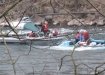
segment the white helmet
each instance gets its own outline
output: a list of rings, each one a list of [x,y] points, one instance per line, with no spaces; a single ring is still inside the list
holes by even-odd
[[[84,29],[80,29],[79,32],[82,33],[84,32]]]
[[[48,22],[46,21],[43,23],[48,24]]]

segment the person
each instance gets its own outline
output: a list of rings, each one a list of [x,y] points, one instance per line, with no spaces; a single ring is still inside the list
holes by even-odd
[[[49,31],[48,27],[48,23],[45,21],[42,25],[42,29],[40,30],[44,33],[44,37],[45,36],[49,35],[46,33]]]
[[[81,46],[86,45],[84,41],[84,37],[83,36],[84,30],[82,28],[80,31],[79,29],[78,41],[79,46]]]
[[[83,42],[84,42],[84,37],[83,36],[84,30],[81,29],[79,32],[78,41]]]
[[[34,32],[32,31],[29,35],[29,37],[35,37],[36,36]]]
[[[80,35],[78,37],[78,42],[79,40],[81,45],[82,44],[89,45],[90,41],[90,37],[88,31],[83,29],[80,30]]]
[[[87,30],[84,30],[83,36],[84,38],[84,42],[87,42],[88,45],[90,42],[90,38],[89,34]]]
[[[78,31],[75,37],[76,43],[79,41],[78,38],[80,34],[79,31]]]
[[[58,34],[58,33],[57,29],[54,29],[52,33],[53,33],[53,36],[57,36]]]

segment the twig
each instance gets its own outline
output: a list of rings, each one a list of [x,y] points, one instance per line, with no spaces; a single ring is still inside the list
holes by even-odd
[[[82,22],[75,17],[66,9],[60,4],[55,0],[54,1],[60,6],[68,13],[80,23],[83,25],[84,25]]]
[[[60,70],[62,66],[63,60],[65,57],[70,56],[71,55],[66,55],[61,58],[61,63],[58,69],[59,70]]]
[[[45,68],[45,67],[47,63],[48,62],[46,62],[40,74],[40,75],[44,75],[42,73]]]
[[[8,54],[10,58],[12,65],[13,65],[14,75],[16,75],[16,72],[15,65],[10,52],[7,45],[5,40],[3,36],[2,36],[4,43],[8,52]],[[1,33],[2,35],[2,32]]]
[[[92,4],[89,0],[85,0],[98,12],[101,16],[105,17],[105,15],[104,15]]]
[[[4,16],[12,9],[19,3],[23,0],[17,0],[17,2],[10,6],[0,17],[1,18]]]
[[[26,74],[26,72],[22,69],[20,65],[18,63],[19,68]]]
[[[28,53],[29,54],[31,50],[32,45],[32,41],[31,39],[30,48],[30,49]]]
[[[17,33],[13,27],[11,25],[5,15],[4,16],[4,17],[8,24],[12,30],[17,36],[20,41],[21,41]]]

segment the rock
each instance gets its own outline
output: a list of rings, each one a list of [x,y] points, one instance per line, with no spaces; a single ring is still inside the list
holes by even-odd
[[[74,25],[75,19],[72,20],[67,23],[67,25],[71,26]]]
[[[48,15],[49,16],[45,16],[46,19],[52,19],[52,16]]]
[[[88,25],[90,26],[94,24],[94,22],[89,20],[85,20],[84,22],[85,26]]]
[[[99,18],[93,21],[96,23],[98,24],[96,25],[104,25],[104,18],[103,17],[99,17]]]
[[[40,20],[39,22],[35,22],[36,25],[41,25],[42,22]]]
[[[89,14],[87,15],[87,19],[92,20],[92,21],[95,20],[95,15]]]
[[[103,25],[103,23],[104,25],[103,20],[98,20],[97,24],[99,25]]]
[[[77,25],[77,26],[81,26],[82,24],[81,23],[84,23],[80,21],[80,19],[78,19],[79,21],[77,21],[76,19],[74,19],[68,22],[67,25],[73,26],[72,25]],[[82,19],[81,19],[82,20]],[[79,21],[80,21],[80,22]],[[80,22],[81,22],[81,23]]]
[[[36,15],[35,21],[34,19],[35,24],[41,24],[45,19],[41,17],[37,16]]]
[[[67,21],[66,20],[62,20],[61,22],[60,20],[60,25],[62,26],[66,26],[67,25]]]
[[[96,12],[96,9],[92,8],[88,11],[92,12]]]
[[[64,9],[61,9],[61,11],[60,9],[58,13],[67,13]]]
[[[53,7],[45,7],[46,14],[47,13],[53,13],[54,12],[52,8]]]
[[[72,20],[72,17],[71,16],[67,16],[66,20],[68,21]]]
[[[54,20],[53,25],[57,25],[59,22],[60,21],[55,21]]]

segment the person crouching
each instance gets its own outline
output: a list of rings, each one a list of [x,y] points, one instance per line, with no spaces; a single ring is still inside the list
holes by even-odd
[[[56,30],[52,30],[54,31],[52,32],[54,37],[57,37],[58,33],[57,29],[54,29]]]
[[[32,31],[29,35],[29,37],[35,37],[37,35]]]

